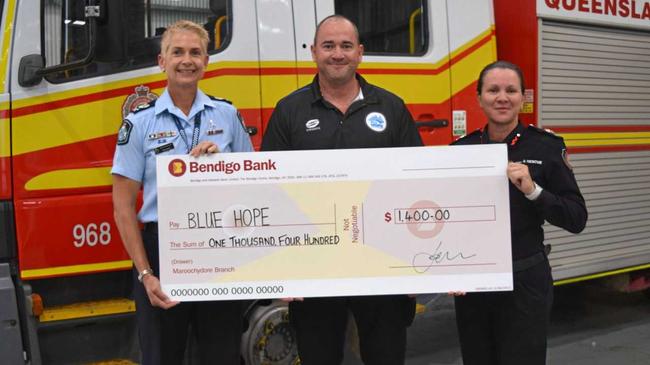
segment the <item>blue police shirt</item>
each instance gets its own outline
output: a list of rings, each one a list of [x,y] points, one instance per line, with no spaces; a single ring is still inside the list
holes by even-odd
[[[199,90],[198,91],[188,117],[175,106],[166,89],[155,102],[154,106],[129,114],[120,129],[111,172],[142,183],[143,187],[143,205],[138,214],[138,219],[142,222],[157,222],[156,155],[187,154],[192,143],[195,119],[199,114],[201,122],[198,141],[212,141],[219,147],[219,153],[230,152],[251,152],[253,148],[249,138],[239,118],[236,108],[226,102],[212,99]],[[185,140],[179,131],[175,118],[179,121],[185,132]]]

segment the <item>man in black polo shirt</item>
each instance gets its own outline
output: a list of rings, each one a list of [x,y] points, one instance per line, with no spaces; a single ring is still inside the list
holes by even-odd
[[[422,142],[410,114],[403,101],[392,93],[367,83],[356,71],[362,59],[363,51],[356,26],[344,16],[335,15],[324,19],[317,27],[311,54],[318,67],[318,74],[311,84],[296,91],[279,101],[271,117],[262,142],[262,151],[291,150],[422,146]],[[406,340],[406,329],[412,321],[415,309],[415,301],[404,294],[403,295],[369,296],[298,299],[290,302],[289,306],[291,322],[296,331],[299,354],[303,365],[336,365],[342,362],[348,310],[353,313],[358,329],[362,361],[367,365],[388,365],[404,363]]]

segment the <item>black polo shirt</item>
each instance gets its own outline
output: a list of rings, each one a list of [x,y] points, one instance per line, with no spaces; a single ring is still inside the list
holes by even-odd
[[[278,102],[266,128],[261,147],[262,151],[363,148],[422,146],[422,141],[412,118],[403,101],[395,95],[385,90],[367,83],[358,73],[356,77],[360,84],[364,99],[352,103],[344,115],[337,108],[323,98],[319,89],[318,76],[316,76],[311,84],[299,89]]]

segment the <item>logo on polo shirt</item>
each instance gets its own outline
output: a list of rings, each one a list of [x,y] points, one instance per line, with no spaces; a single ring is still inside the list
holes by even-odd
[[[320,125],[319,127],[320,122],[319,119],[311,119],[305,123],[306,131],[309,132],[313,131],[320,130]]]
[[[372,130],[376,132],[383,132],[387,126],[387,122],[385,117],[382,113],[376,112],[371,112],[366,117],[366,123],[368,127]]]
[[[181,176],[186,172],[187,168],[187,167],[184,161],[180,159],[175,159],[171,161],[170,162],[168,166],[168,170],[170,174],[176,177],[180,177]]]

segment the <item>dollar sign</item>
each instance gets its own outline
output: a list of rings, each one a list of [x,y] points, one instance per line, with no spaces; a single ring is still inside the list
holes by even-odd
[[[386,222],[390,222],[392,219],[391,213],[390,212],[386,212],[384,216]]]

